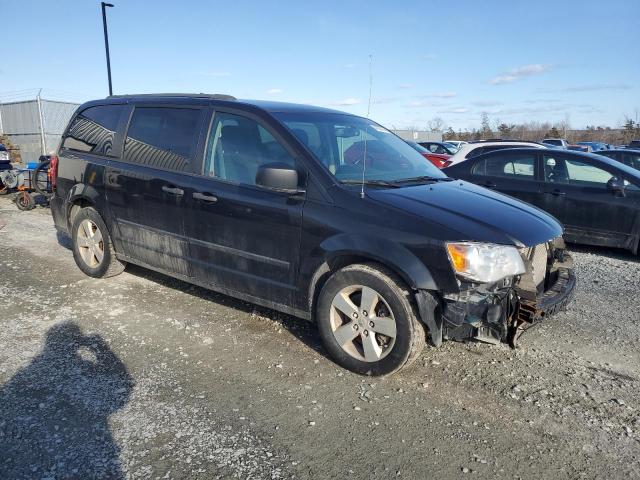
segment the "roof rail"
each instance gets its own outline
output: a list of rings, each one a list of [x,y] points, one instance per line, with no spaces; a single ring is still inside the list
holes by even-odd
[[[218,100],[223,100],[234,101],[238,99],[233,96],[225,94],[216,94],[194,93],[159,93],[155,94],[151,93],[146,93],[144,94],[136,94],[114,95],[109,96],[106,98],[125,98],[148,97],[183,97],[204,98]]]

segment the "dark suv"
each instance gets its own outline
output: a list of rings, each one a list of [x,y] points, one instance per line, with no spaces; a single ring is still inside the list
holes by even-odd
[[[73,254],[80,269],[93,278],[119,274],[129,262],[214,290],[316,322],[328,353],[341,365],[359,373],[377,375],[395,372],[415,358],[425,343],[425,327],[434,346],[446,339],[514,342],[524,329],[566,305],[576,282],[571,261],[564,249],[561,226],[554,218],[529,205],[472,184],[450,179],[402,140],[371,120],[336,111],[303,105],[237,100],[230,96],[167,94],[112,97],[83,104],[69,123],[51,168],[56,191],[50,202],[56,227],[72,236]]]

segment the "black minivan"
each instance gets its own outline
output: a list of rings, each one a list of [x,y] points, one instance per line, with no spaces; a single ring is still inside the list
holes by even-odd
[[[240,100],[224,95],[159,94],[110,97],[81,105],[70,121],[50,169],[55,192],[50,204],[56,227],[72,237],[74,258],[82,271],[93,277],[107,277],[122,272],[126,263],[136,264],[204,287],[316,322],[327,350],[338,364],[361,374],[378,375],[395,372],[416,358],[428,338],[437,347],[445,339],[511,343],[512,347],[525,329],[567,305],[576,282],[571,257],[565,252],[561,225],[552,217],[534,207],[483,188],[447,177],[405,142],[373,121],[337,111],[304,105]]]

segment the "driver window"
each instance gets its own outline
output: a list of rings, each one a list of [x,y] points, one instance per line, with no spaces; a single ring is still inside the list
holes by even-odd
[[[547,182],[601,188],[606,188],[608,182],[613,175],[609,172],[585,162],[583,162],[573,159],[567,159],[560,157],[556,157],[549,155],[544,155],[545,178]]]
[[[204,175],[242,184],[255,185],[256,174],[260,166],[276,163],[286,164],[292,167],[296,166],[295,160],[273,136],[263,127],[254,120],[234,114],[224,113],[217,113],[211,126],[204,165]]]

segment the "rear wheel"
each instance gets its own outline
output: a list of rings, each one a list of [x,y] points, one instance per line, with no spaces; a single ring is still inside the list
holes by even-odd
[[[410,293],[402,281],[395,274],[380,266],[373,264],[357,264],[343,268],[331,276],[324,286],[320,294],[316,313],[320,333],[326,348],[338,364],[357,373],[369,375],[383,375],[393,373],[408,365],[417,358],[426,341],[425,331],[418,319],[410,298]]]
[[[101,217],[96,210],[90,207],[82,208],[75,216],[72,228],[72,241],[74,258],[79,268],[86,274],[92,277],[98,278],[114,276],[122,272],[126,265],[117,259],[108,231]]]

